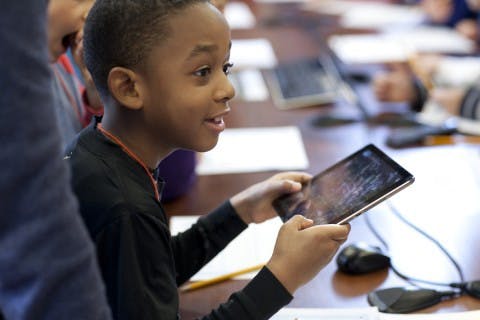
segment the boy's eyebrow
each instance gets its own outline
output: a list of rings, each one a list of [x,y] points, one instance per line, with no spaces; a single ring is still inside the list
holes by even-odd
[[[188,59],[190,59],[202,54],[203,53],[209,53],[214,51],[218,49],[218,46],[214,44],[210,45],[205,45],[199,44],[201,45],[197,45],[193,48],[188,57]]]
[[[214,44],[208,45],[204,45],[200,44],[195,46],[190,53],[187,59],[190,59],[195,57],[203,53],[209,53],[214,51],[218,49],[218,45]],[[229,49],[231,49],[232,43],[230,40],[229,45]]]

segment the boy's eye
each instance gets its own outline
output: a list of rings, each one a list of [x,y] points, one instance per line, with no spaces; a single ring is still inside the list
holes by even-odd
[[[233,67],[233,63],[226,63],[223,67],[223,72],[227,75],[229,74],[232,67]]]
[[[205,77],[209,75],[211,71],[210,67],[203,67],[200,69],[195,71],[194,74],[195,75],[201,77]]]

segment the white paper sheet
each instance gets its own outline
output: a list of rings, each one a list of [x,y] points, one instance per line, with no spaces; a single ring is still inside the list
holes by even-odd
[[[272,68],[277,65],[277,60],[272,46],[269,40],[262,38],[257,38],[255,39],[233,39],[232,44],[230,60],[234,64],[233,69],[253,68],[264,69]]]
[[[362,6],[358,5],[353,9],[348,10],[340,17],[340,25],[347,28],[372,29],[390,29],[394,28],[415,26],[421,24],[425,19],[424,13],[416,7],[411,6],[389,4],[385,3],[364,3]]]
[[[267,262],[272,254],[278,231],[282,223],[279,218],[275,218],[260,224],[252,224],[236,238],[212,260],[200,270],[197,274],[192,277],[193,281],[209,279],[253,266]],[[170,228],[172,235],[174,235],[189,228],[198,218],[198,216],[173,216],[170,220]],[[251,279],[257,273],[255,272],[236,277],[238,279]]]
[[[236,173],[253,172],[278,170],[284,171],[289,170],[307,170],[309,163],[299,128],[292,126],[281,127],[241,128],[226,129],[220,136],[217,146],[212,150],[200,155],[196,170],[198,175]]]
[[[401,43],[397,42],[378,34],[370,34],[368,35],[339,35],[330,37],[328,41],[329,45],[341,61],[347,64],[387,63],[392,62],[402,62],[407,61],[408,57],[412,54],[412,50]]]
[[[423,314],[386,314],[380,313],[379,312],[380,316],[379,320],[476,320],[480,319],[480,310],[475,311],[471,311],[450,313]]]
[[[340,309],[322,308],[285,308],[281,310],[270,319],[273,320],[476,320],[480,319],[480,310],[450,313],[420,314],[393,314],[381,313],[374,307],[367,307],[365,308]]]
[[[463,87],[466,87],[472,84],[480,78],[480,57],[443,57],[435,71],[433,77],[436,86]]]
[[[400,32],[392,32],[375,34],[341,35],[331,36],[328,41],[329,45],[341,60],[348,64],[367,63],[382,63],[407,61],[412,54],[417,53],[454,53],[463,54],[472,53],[475,47],[474,42],[468,39],[451,29],[436,27],[423,27],[419,28],[409,28]]]
[[[379,317],[377,309],[373,307],[366,307],[368,308],[342,309],[318,308],[285,308],[281,310],[270,319],[272,320],[379,320]]]
[[[231,29],[247,29],[252,28],[256,25],[256,20],[248,5],[242,2],[235,1],[227,3],[225,7],[224,12],[225,17],[228,22]]]

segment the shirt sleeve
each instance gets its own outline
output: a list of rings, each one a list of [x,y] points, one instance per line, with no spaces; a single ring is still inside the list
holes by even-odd
[[[177,284],[180,285],[189,279],[231,242],[234,238],[242,232],[247,226],[239,217],[228,200],[210,214],[201,217],[191,228],[184,232],[172,237],[172,244],[175,261],[177,268]]]
[[[480,120],[480,87],[474,85],[469,88],[466,92],[462,101],[460,109],[460,116],[471,119]]]
[[[26,2],[10,1],[2,3],[0,14],[0,83],[2,90],[0,97],[0,138],[2,149],[0,157],[0,249],[0,307],[6,319],[109,319],[110,315],[92,244],[78,213],[78,206],[69,186],[69,172],[62,158],[60,135],[53,116],[52,76],[49,68],[45,23],[48,1],[31,0]]]
[[[291,301],[292,297],[284,287],[265,266],[252,281],[242,290],[233,294],[228,301],[222,304],[208,315],[202,318],[202,320],[253,320],[268,319],[280,309]]]

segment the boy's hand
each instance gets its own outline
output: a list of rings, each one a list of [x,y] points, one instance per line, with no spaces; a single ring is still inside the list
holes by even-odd
[[[388,102],[394,102],[413,101],[415,97],[415,93],[412,79],[412,75],[408,71],[398,68],[388,73],[382,73],[375,75],[375,76],[372,82],[373,90],[378,100]]]
[[[273,200],[284,194],[296,192],[300,191],[303,184],[307,182],[312,178],[310,174],[298,172],[286,172],[277,174],[266,180],[250,187],[231,198],[230,201],[240,218],[247,224],[254,222],[259,223],[276,216],[276,212],[272,205]]]
[[[350,225],[322,225],[312,226],[313,221],[297,214],[281,226],[279,231],[273,254],[266,266],[292,295],[301,286],[305,284],[313,278],[325,265],[329,263],[340,246],[347,239],[350,229]]]

